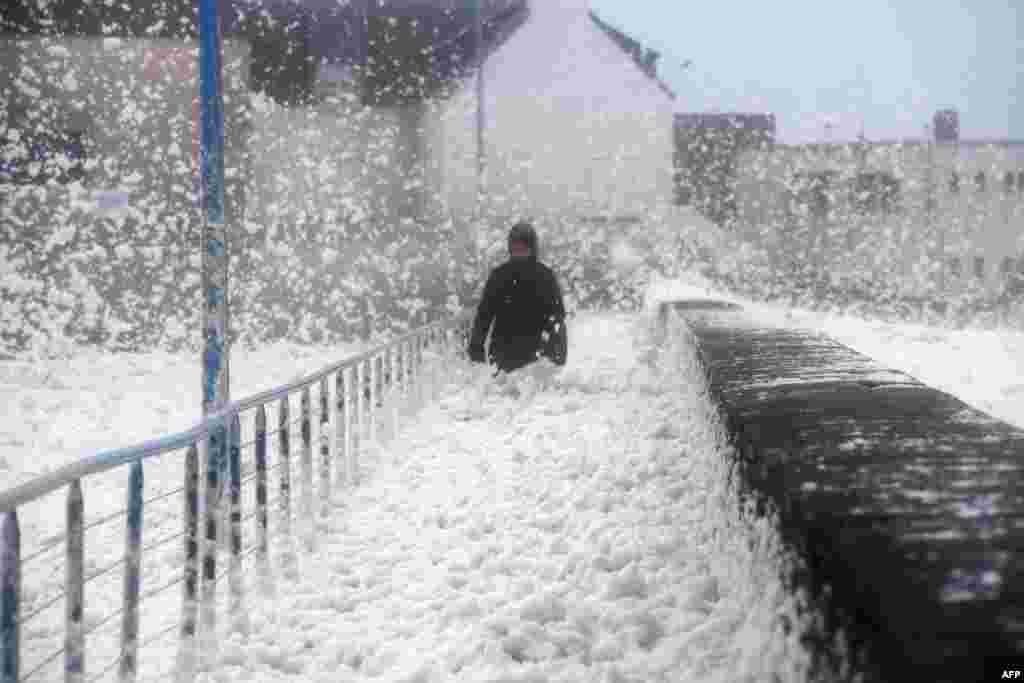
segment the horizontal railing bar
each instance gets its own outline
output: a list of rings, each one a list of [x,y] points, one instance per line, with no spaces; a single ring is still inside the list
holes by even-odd
[[[184,536],[186,532],[180,530],[179,532],[161,539],[143,547],[140,551],[144,554],[148,551],[158,548],[172,541]],[[174,521],[180,521],[175,519]]]
[[[174,516],[168,516],[155,525],[147,528],[148,533],[152,533],[161,529],[171,523],[179,521],[179,518]],[[31,560],[35,559],[44,554],[63,542],[63,538],[55,543],[20,561],[22,567]],[[182,531],[171,537],[163,539],[150,545],[143,549],[144,550],[157,547],[176,538],[183,536],[185,532]],[[110,520],[99,520],[88,527],[84,527],[83,532],[87,529]],[[62,570],[64,565],[63,557],[55,569]],[[86,579],[87,582],[93,578],[98,578],[102,573]],[[109,567],[103,572],[110,571],[113,567]]]
[[[18,683],[21,683],[28,680],[37,673],[38,673],[48,665],[52,663],[65,652],[66,647],[61,647],[60,649],[52,653],[39,663],[30,671],[18,679]]]
[[[52,607],[65,598],[66,594],[63,590],[44,605],[19,620],[18,624],[24,624],[44,611]],[[180,575],[171,581],[157,588],[142,594],[139,599],[140,605],[147,599],[184,581],[184,575]],[[52,654],[19,681],[26,680],[62,654],[64,647]],[[86,578],[86,582],[99,578],[123,565],[123,559],[118,559],[115,563]],[[105,617],[85,633],[94,633],[124,611],[119,609]],[[150,550],[182,537],[185,532],[178,532],[172,536],[166,537],[143,548],[143,551]],[[245,522],[249,521],[256,517],[261,511],[257,509],[244,516],[240,521]],[[259,549],[259,545],[254,545],[241,555],[243,559],[249,556]],[[97,675],[101,676],[120,660],[120,657]],[[266,506],[271,507],[277,500],[277,496],[268,500]],[[215,579],[219,581],[229,570],[225,570]],[[267,469],[269,471],[281,467],[279,463]],[[252,474],[242,482],[254,478],[257,474]],[[179,624],[175,623],[168,630],[175,627]]]
[[[178,628],[179,624],[176,622],[158,632],[153,634],[146,639],[140,642],[138,648],[140,650],[148,645],[161,639],[171,632]],[[92,678],[90,679],[90,683],[101,678],[120,662],[124,653],[122,648],[121,653],[116,657],[103,669]]]
[[[239,480],[239,484],[241,485],[245,484],[259,476],[259,471],[254,469],[254,470],[243,477]]]
[[[90,678],[88,683],[94,683],[102,678],[115,666],[120,662],[123,656],[123,651],[115,658],[110,663],[94,676]]]
[[[169,633],[179,628],[180,627],[176,620],[172,624],[149,636],[144,640],[140,641],[139,646],[139,650],[141,650],[148,645],[165,637]]]
[[[65,538],[61,538],[49,544],[45,545],[32,554],[20,560],[20,565],[23,567],[41,556],[48,553],[56,548],[62,548],[64,543]]]
[[[26,623],[36,616],[54,605],[66,596],[66,591],[62,590],[41,607],[30,614],[19,619],[17,623],[22,624]],[[186,534],[183,530],[172,535],[165,537],[142,548],[143,554],[147,551],[155,549],[182,537]],[[87,578],[85,582],[95,579],[112,570],[123,563],[123,559],[119,559],[116,565],[112,565],[99,574]],[[170,521],[178,521],[174,519]]]
[[[185,486],[180,486],[173,490],[153,497],[149,499],[144,500],[143,503],[144,506],[164,499],[181,492],[184,491]]]
[[[122,508],[122,509],[90,522],[83,527],[83,532],[90,529],[115,520],[127,514],[127,508]]]
[[[66,593],[63,589],[57,594],[51,598],[43,605],[31,613],[27,615],[19,617],[15,624],[22,625],[27,623],[32,619],[48,609],[49,609],[64,599]]]
[[[228,415],[218,412],[187,431],[162,437],[136,445],[104,452],[83,458],[46,475],[0,493],[0,512],[6,512],[23,504],[50,493],[75,480],[106,471],[140,460],[176,450],[184,450],[212,431],[216,426],[226,421]]]
[[[41,548],[31,555],[21,560],[20,564],[23,566],[43,554],[64,544],[66,539],[62,536],[61,537]],[[83,527],[83,532],[90,529],[117,519],[125,515],[127,511],[125,507],[118,511],[107,515],[91,522],[87,525]]]
[[[241,412],[273,401],[311,385],[317,383],[322,379],[340,370],[347,369],[364,361],[371,359],[386,349],[405,342],[426,330],[437,327],[447,327],[452,326],[470,314],[463,312],[453,318],[425,325],[371,349],[331,365],[323,369],[278,388],[265,391],[237,402],[237,412]]]
[[[0,493],[0,513],[9,511],[19,506],[56,490],[72,481],[171,451],[186,449],[222,425],[228,429],[232,415],[275,401],[314,383],[338,371],[353,367],[396,345],[402,344],[426,330],[437,327],[453,327],[469,315],[467,311],[452,318],[420,327],[374,348],[333,364],[326,368],[277,388],[265,391],[237,402],[230,403],[222,409],[210,415],[188,430],[147,441],[131,446],[93,454],[38,478],[29,481]]]
[[[145,600],[154,596],[185,581],[185,575],[183,573],[178,575],[172,580],[139,596],[139,606]],[[109,614],[90,628],[85,631],[85,634],[91,634],[97,632],[115,618],[122,615],[124,611],[124,607],[120,607]]]
[[[90,683],[100,679],[115,666],[120,662],[123,657],[123,649],[122,652],[103,669],[90,679]],[[178,628],[179,624],[176,622],[164,630],[156,634],[144,642],[140,644],[140,649],[146,645],[158,639],[169,631]],[[173,582],[163,586],[142,596],[140,601],[155,594],[184,581],[184,574]],[[123,610],[118,610],[107,617],[93,628],[90,632],[94,631],[104,624],[112,618],[119,615]],[[257,544],[252,546],[245,552],[241,554],[240,559],[245,559],[259,549],[259,545]],[[215,582],[219,582],[230,573],[230,568],[224,570],[215,578]],[[63,647],[54,657],[58,656],[63,651]]]
[[[114,667],[120,662],[123,656],[123,648],[117,657],[116,657],[94,676],[89,679],[89,683],[93,683],[102,678]]]
[[[19,683],[28,679],[60,656],[65,650],[64,646],[51,654],[31,671],[19,679]],[[184,575],[180,575],[173,580],[140,596],[140,604],[145,600],[158,594],[184,581]],[[175,621],[172,625],[141,643],[140,648],[158,639],[171,630],[177,628],[179,624]],[[112,619],[121,614],[123,610],[117,610],[87,631],[86,633],[93,633]],[[120,655],[97,675],[97,678],[101,677],[115,664],[121,659]],[[63,592],[56,600],[64,597]],[[45,607],[35,613],[37,614]]]
[[[260,548],[259,544],[257,543],[248,548],[246,551],[240,554],[239,559],[242,560],[250,556]],[[230,567],[226,568],[215,578],[215,582],[218,582],[230,573]]]
[[[144,601],[168,589],[181,583],[185,580],[185,575],[183,573],[178,575],[172,580],[164,584],[159,587],[143,593],[139,597],[139,605],[141,606]]]
[[[261,511],[257,505],[257,508],[240,519],[240,522],[246,522],[256,517]],[[272,504],[279,500],[279,496],[267,500],[266,507],[270,508]]]
[[[83,583],[88,583],[97,579],[109,573],[118,568],[123,567],[124,562],[124,558],[122,557],[99,571],[91,575],[85,577]]]

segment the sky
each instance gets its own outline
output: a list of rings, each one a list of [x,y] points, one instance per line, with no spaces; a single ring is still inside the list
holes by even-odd
[[[1018,0],[977,0],[968,3],[949,0],[869,0],[817,3],[806,0],[728,3],[714,2],[690,3],[677,0],[591,0],[591,9],[635,38],[662,53],[658,73],[678,95],[677,112],[735,111],[771,112],[777,116],[779,140],[793,142],[854,139],[862,128],[869,139],[921,138],[936,109],[954,108],[960,111],[961,138],[1024,138],[1024,5]],[[682,65],[687,59],[694,63],[688,71]]]

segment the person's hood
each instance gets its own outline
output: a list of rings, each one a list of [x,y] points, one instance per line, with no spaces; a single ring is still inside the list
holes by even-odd
[[[530,248],[530,260],[535,261],[539,261],[539,247],[537,234],[533,226],[526,222],[520,222],[513,226],[509,233],[507,242],[510,247],[512,241],[520,241],[526,243]]]

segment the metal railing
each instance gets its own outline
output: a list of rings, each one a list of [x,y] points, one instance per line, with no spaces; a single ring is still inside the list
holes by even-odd
[[[83,683],[103,678],[116,667],[118,681],[136,681],[140,649],[177,631],[180,640],[172,671],[158,677],[188,681],[213,662],[217,647],[218,583],[227,576],[226,608],[234,628],[245,628],[243,562],[255,555],[256,575],[272,590],[271,539],[281,540],[276,559],[286,577],[298,577],[299,565],[292,540],[293,434],[298,425],[300,492],[297,517],[307,549],[315,547],[315,517],[330,514],[335,488],[359,482],[360,458],[368,439],[376,439],[381,421],[390,423],[387,437],[396,435],[402,415],[411,415],[438,390],[438,382],[427,382],[426,371],[444,372],[441,363],[464,353],[471,318],[466,313],[429,325],[283,386],[232,403],[186,431],[136,445],[94,455],[0,493],[0,683],[56,680],[60,657],[66,683]],[[64,529],[23,557],[19,509],[66,488]],[[127,466],[127,505],[86,523],[83,482]],[[86,584],[117,576],[121,575],[120,605],[101,615],[92,611],[86,599]],[[110,649],[115,653],[86,678],[87,641],[120,617],[120,632]],[[143,461],[159,466],[177,465],[178,486],[145,499]],[[32,576],[63,574],[63,587],[54,584],[52,592],[26,589],[24,568],[31,563],[44,564]],[[97,533],[124,517],[123,552],[109,542],[86,543],[86,532]],[[140,631],[141,611],[149,600],[166,619],[144,635]],[[142,563],[176,541],[181,553],[151,567]],[[180,510],[143,521],[159,504],[183,500]],[[169,589],[181,585],[180,612],[165,604]],[[35,661],[26,661],[23,633],[30,626]],[[59,637],[63,630],[63,647],[43,651],[37,642]],[[42,616],[63,603],[64,614],[47,624]],[[267,474],[277,471],[277,494],[272,499]],[[252,505],[243,503],[245,484],[253,482]],[[268,445],[275,441],[277,462],[268,467]],[[289,403],[299,397],[299,419],[291,419]],[[252,523],[252,542],[243,544],[243,525]],[[110,603],[110,591],[98,591],[96,601]],[[276,429],[268,432],[268,413],[276,413]],[[242,451],[252,449],[252,461],[243,468]],[[318,484],[314,484],[314,449],[318,455]],[[64,546],[64,564],[54,563],[60,546]],[[166,533],[167,525],[181,523],[180,531]],[[115,553],[104,562],[103,552],[112,546]],[[227,556],[227,567],[219,567],[219,553]],[[157,457],[185,454],[166,463]],[[243,440],[243,424],[252,438]],[[320,508],[314,508],[319,488]]]

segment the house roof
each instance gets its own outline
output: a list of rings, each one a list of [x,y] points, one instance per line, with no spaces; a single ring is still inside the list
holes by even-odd
[[[243,36],[260,43],[261,60],[271,64],[277,51],[285,62],[313,57],[329,65],[367,69],[369,98],[380,101],[430,95],[476,68],[481,60],[496,51],[524,22],[529,14],[529,0],[351,0],[343,5],[337,0],[219,0],[223,34]],[[64,0],[57,5],[61,14],[58,28],[62,33],[109,35],[133,35],[156,37],[186,37],[196,35],[192,3],[102,3],[89,0]],[[674,99],[676,95],[656,76],[658,54],[590,12],[591,20],[623,50],[660,89]],[[0,3],[0,33],[44,33],[46,24],[33,17],[27,3]],[[483,23],[483,49],[478,52],[474,28],[478,3]],[[283,49],[284,42],[298,43],[301,50]],[[291,64],[294,77],[303,69]],[[171,17],[168,5],[178,12]]]
[[[307,12],[311,18],[310,43],[314,51],[330,63],[359,64],[366,57],[367,45],[374,37],[368,35],[371,25],[381,27],[387,19],[395,23],[395,36],[380,38],[388,42],[390,51],[396,51],[398,31],[405,31],[409,34],[401,36],[422,45],[429,45],[439,61],[451,60],[456,53],[462,61],[468,60],[466,35],[472,36],[477,0],[353,0],[342,6],[335,0],[304,0],[297,6],[295,0],[246,0],[260,3],[273,2],[278,7],[270,11],[286,14],[293,12]],[[481,11],[485,29],[485,45],[493,50],[494,46],[488,44],[497,38],[495,31],[487,29],[503,22],[509,14],[526,9],[526,0],[481,0]]]
[[[328,60],[351,63],[365,54],[366,23],[374,18],[393,17],[412,19],[439,44],[449,44],[473,24],[478,0],[350,0],[344,3],[337,0],[218,0],[223,35],[247,34],[263,19],[269,18],[292,33],[300,33],[313,52]],[[194,37],[196,33],[194,1],[129,3],[98,2],[94,0],[63,0],[53,4],[53,20],[37,11],[32,0],[0,3],[0,33],[34,35],[57,32],[61,34],[154,37]],[[527,0],[479,0],[484,21],[492,23],[512,9],[525,7]]]
[[[630,56],[643,73],[655,82],[659,88],[672,99],[676,99],[676,94],[662,81],[657,77],[657,62],[661,56],[659,52],[645,47],[638,41],[632,38],[602,19],[594,12],[590,10],[589,15],[592,21],[622,49]]]
[[[442,92],[447,84],[465,76],[476,68],[482,60],[497,50],[525,21],[530,14],[525,0],[504,0],[494,3],[482,18],[482,49],[478,51],[476,44],[475,19],[472,14],[416,14],[411,12],[396,15],[372,14],[366,18],[366,57],[355,65],[366,65],[365,94],[367,99],[378,104],[419,98]]]

